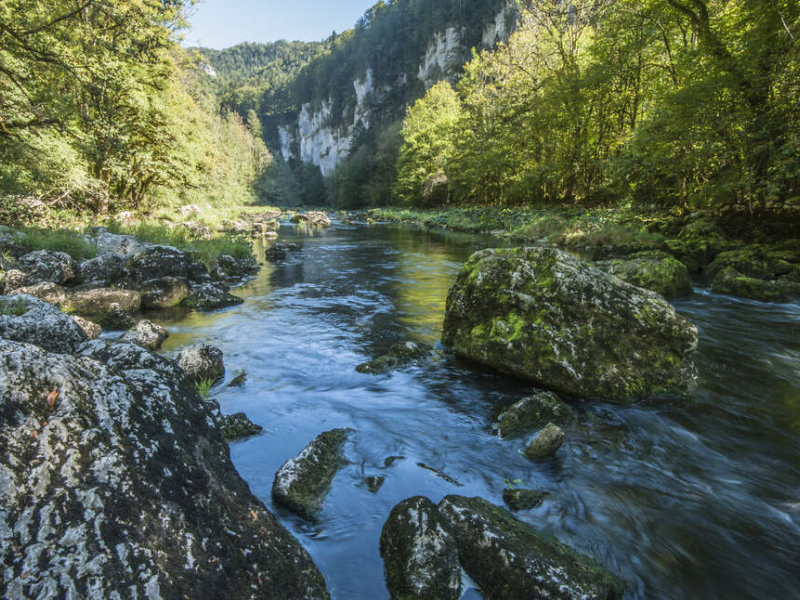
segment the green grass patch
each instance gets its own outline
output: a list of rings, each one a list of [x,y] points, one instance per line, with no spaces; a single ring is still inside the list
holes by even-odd
[[[40,228],[29,228],[24,231],[24,236],[19,243],[30,251],[47,250],[68,253],[75,261],[81,261],[92,258],[97,254],[97,247],[90,242],[80,232],[62,229],[52,230]]]
[[[210,395],[210,391],[213,386],[215,382],[213,379],[207,378],[209,379],[202,379],[195,383],[195,387],[198,393],[204,400],[208,399]]]
[[[28,312],[29,308],[26,302],[21,299],[4,299],[0,301],[0,315],[9,316],[22,316]]]

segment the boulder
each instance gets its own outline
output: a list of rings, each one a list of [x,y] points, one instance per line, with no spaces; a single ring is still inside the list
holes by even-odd
[[[283,506],[306,520],[315,521],[322,508],[322,505],[335,475],[347,462],[344,457],[344,449],[350,430],[346,429],[335,429],[323,433],[310,443],[295,457],[286,461],[276,473],[272,488],[272,499],[277,504]]]
[[[74,282],[78,284],[89,284],[93,287],[108,287],[113,283],[124,281],[127,275],[124,265],[124,259],[121,255],[108,254],[103,255],[84,261],[79,265],[78,274]]]
[[[251,492],[230,461],[228,448],[206,404],[190,389],[141,366],[122,372],[91,358],[55,355],[30,345],[0,339],[0,414],[4,418],[0,434],[2,485],[0,489],[0,531],[14,533],[0,536],[0,556],[4,556],[0,595],[5,598],[190,598],[326,599],[328,595],[323,578],[304,549]]]
[[[76,322],[56,307],[32,296],[20,295],[11,297],[0,295],[0,338],[34,345],[50,352],[59,353],[72,353],[88,338]]]
[[[537,508],[542,504],[547,495],[547,493],[536,490],[523,489],[519,488],[506,488],[503,492],[503,499],[506,505],[513,511],[529,510]]]
[[[178,305],[186,299],[191,291],[187,279],[175,277],[162,277],[164,278],[155,279],[144,282],[140,287],[142,303],[142,307],[146,309],[159,309],[170,308]]]
[[[35,285],[29,278],[27,274],[17,269],[12,268],[5,271],[2,278],[2,289],[5,291],[12,291],[24,287]]]
[[[75,322],[84,332],[89,340],[99,339],[102,334],[102,326],[91,321],[75,315],[71,315],[71,317]]]
[[[565,434],[558,426],[552,423],[548,423],[534,438],[530,443],[525,450],[525,454],[528,458],[535,459],[543,458],[554,455],[565,441]]]
[[[246,234],[250,233],[251,228],[249,223],[247,221],[235,220],[226,220],[228,219],[222,221],[222,230],[225,232],[235,234]]]
[[[165,340],[169,337],[169,333],[166,328],[160,326],[148,320],[141,320],[135,327],[124,334],[119,339],[120,341],[132,343],[149,350],[155,351],[159,349]]]
[[[187,298],[183,300],[182,304],[200,311],[210,311],[241,304],[245,301],[240,298],[234,296],[218,286],[210,283],[205,283],[193,287]]]
[[[546,598],[556,600],[609,600],[621,598],[623,591],[622,582],[586,556],[582,556],[553,538],[518,520],[509,512],[481,498],[468,498],[460,496],[446,496],[438,506],[440,515],[457,543],[461,565],[480,588],[484,596],[493,600],[518,600],[524,598]]]
[[[66,253],[47,250],[40,250],[23,255],[17,262],[17,268],[26,274],[26,285],[32,285],[44,282],[49,282],[62,285],[73,279],[76,275],[78,270],[77,263]]]
[[[411,363],[416,360],[430,356],[433,350],[429,345],[423,343],[411,341],[404,342],[393,344],[385,355],[368,362],[361,364],[356,367],[356,371],[360,373],[371,374],[382,374]]]
[[[686,265],[695,265],[699,268],[703,268],[710,264],[718,254],[737,248],[741,243],[729,239],[715,222],[706,216],[699,216],[683,227],[676,238],[666,240],[664,244],[667,251]]]
[[[555,248],[517,248],[479,251],[464,266],[448,296],[442,339],[456,354],[569,395],[622,403],[658,396],[685,394],[693,378],[692,356],[697,346],[697,329],[658,294],[628,284]]]
[[[140,284],[146,281],[166,277],[174,277],[185,278],[189,276],[189,268],[193,262],[190,256],[184,252],[170,246],[158,245],[146,246],[142,251],[127,260],[126,265],[129,271],[129,276],[132,283]]]
[[[32,296],[55,306],[59,306],[66,301],[67,295],[63,287],[55,283],[45,282],[33,286],[23,287],[8,293],[9,296],[19,295],[22,294]]]
[[[240,259],[227,255],[220,255],[217,260],[217,264],[222,270],[226,277],[240,277],[257,274],[260,269],[258,263],[251,257]]]
[[[188,204],[190,205],[185,205],[178,208],[178,212],[182,217],[187,218],[198,216],[201,214],[201,210],[199,206],[195,204]]]
[[[502,438],[510,438],[541,427],[550,422],[565,424],[575,420],[575,412],[571,407],[552,392],[540,391],[517,402],[510,407],[499,417],[499,432]]]
[[[245,413],[238,413],[231,415],[222,416],[221,429],[222,433],[226,440],[233,441],[259,434],[263,432],[263,428],[249,420]]]
[[[707,269],[706,274],[712,291],[762,301],[775,301],[780,302],[800,298],[800,249],[791,247],[778,248],[755,245],[733,251],[721,253]]]
[[[435,504],[425,497],[418,496],[402,501],[393,508],[382,529],[380,540],[380,552],[384,562],[387,587],[393,600],[419,599],[440,600],[458,600],[461,596],[461,571],[455,539],[448,531]]]
[[[63,307],[67,312],[88,318],[100,324],[103,328],[111,330],[127,330],[135,324],[135,320],[132,315],[141,309],[141,295],[139,291],[114,288],[96,288],[98,289],[78,290],[69,292]]]
[[[365,486],[370,493],[377,494],[385,482],[386,478],[382,476],[371,476],[364,478],[363,482]]]
[[[658,252],[651,252],[634,255],[625,260],[619,259],[595,262],[594,266],[633,285],[656,292],[668,299],[691,295],[693,288],[687,267],[683,263],[672,257]]]
[[[212,346],[203,344],[197,344],[182,349],[176,357],[176,362],[188,379],[196,383],[207,381],[216,382],[223,378],[225,374],[223,355],[222,351]]]
[[[303,214],[297,214],[291,217],[291,222],[297,224],[305,224],[310,226],[323,227],[331,227],[331,221],[326,212],[320,211],[309,211]]]
[[[107,229],[100,227],[96,227],[90,236],[97,247],[99,256],[103,257],[114,256],[125,258],[131,257],[145,249],[146,245],[135,237],[130,235],[123,235],[110,233]]]
[[[168,380],[177,386],[187,388],[194,391],[194,385],[175,361],[166,358],[135,344],[123,341],[106,340],[91,340],[81,345],[77,351],[77,355],[98,361],[117,371],[124,373],[142,370],[154,371],[160,378]]]
[[[787,293],[774,281],[769,281],[746,276],[733,268],[727,267],[717,272],[710,285],[710,289],[715,293],[724,294],[765,302],[780,302],[788,299]]]

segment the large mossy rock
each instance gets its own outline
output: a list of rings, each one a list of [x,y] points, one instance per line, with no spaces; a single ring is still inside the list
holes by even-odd
[[[692,295],[693,287],[687,267],[680,261],[668,255],[663,255],[658,252],[650,252],[632,256],[626,259],[617,259],[595,262],[594,265],[602,270],[619,278],[628,283],[660,294],[668,299]]]
[[[455,539],[447,530],[435,504],[427,498],[418,496],[404,500],[393,508],[382,529],[380,540],[380,552],[385,564],[386,581],[392,600],[458,600],[461,595],[461,571]]]
[[[424,343],[409,341],[396,343],[392,345],[386,354],[356,367],[356,372],[367,374],[383,374],[393,370],[407,365],[419,359],[425,358],[431,355],[433,350],[430,346]]]
[[[749,246],[735,251],[721,253],[707,269],[706,274],[712,291],[762,301],[785,301],[800,298],[800,247],[787,242],[783,247],[770,247],[758,245]]]
[[[227,445],[207,404],[181,380],[162,375],[135,358],[149,356],[154,364],[167,360],[127,344],[109,344],[110,352],[126,352],[117,369],[92,357],[52,354],[34,345],[0,339],[0,514],[1,598],[61,598],[320,599],[328,598],[324,579],[305,550],[251,492],[232,464]]]
[[[461,564],[488,600],[513,600],[541,598],[565,600],[610,600],[622,597],[623,585],[618,579],[587,557],[581,555],[553,538],[518,520],[506,510],[480,498],[469,498],[458,496],[447,496],[439,504],[439,513],[457,542]]]
[[[272,497],[275,503],[283,506],[306,520],[315,521],[322,508],[322,505],[335,475],[347,462],[344,457],[344,449],[350,430],[346,429],[335,429],[323,433],[310,443],[295,457],[286,461],[276,473],[272,488]]]
[[[479,251],[464,266],[448,296],[442,342],[461,356],[511,374],[531,380],[544,387],[575,396],[621,403],[658,396],[685,394],[693,377],[692,356],[697,346],[697,329],[659,295],[628,284],[559,250],[547,248],[519,248]]]
[[[78,264],[66,253],[47,250],[39,250],[22,256],[17,262],[17,268],[27,274],[28,285],[33,285],[44,282],[49,282],[63,285],[75,277],[78,271]]]

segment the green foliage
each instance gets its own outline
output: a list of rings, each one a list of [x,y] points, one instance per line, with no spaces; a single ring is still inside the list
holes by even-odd
[[[202,379],[196,382],[195,385],[196,390],[202,399],[207,400],[210,396],[210,391],[213,386],[215,382],[214,379],[209,378],[207,379]]]
[[[29,309],[25,302],[23,300],[15,299],[5,299],[0,300],[0,315],[9,316],[21,316],[27,313]]]
[[[87,240],[81,233],[65,229],[53,230],[38,228],[27,228],[19,243],[30,251],[45,250],[64,252],[68,254],[75,260],[80,262],[94,257],[98,253],[95,245]]]

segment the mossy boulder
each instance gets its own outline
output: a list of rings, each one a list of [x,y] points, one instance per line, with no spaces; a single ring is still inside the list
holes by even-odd
[[[322,509],[322,505],[335,475],[347,462],[344,456],[344,447],[351,429],[335,429],[321,434],[309,444],[295,457],[285,462],[276,473],[272,488],[272,496],[275,503],[285,507],[306,520],[315,521]]]
[[[620,259],[597,262],[593,264],[605,272],[615,276],[630,284],[658,293],[668,299],[691,295],[693,288],[688,269],[685,264],[670,256],[659,252],[641,253],[624,260]]]
[[[518,600],[524,598],[542,598],[572,600],[609,600],[621,598],[624,587],[621,581],[587,557],[579,554],[554,538],[518,520],[508,511],[481,498],[468,498],[460,496],[447,496],[439,503],[439,513],[457,542],[461,565],[481,589],[484,596],[492,600]]]
[[[61,312],[58,308],[35,297],[26,295],[0,296],[0,338],[32,344],[50,352],[66,354],[73,352],[88,339],[83,330],[70,316]]]
[[[660,295],[628,284],[559,250],[548,248],[517,248],[480,251],[474,254],[463,267],[448,296],[442,339],[456,354],[513,375],[528,379],[544,387],[573,396],[623,403],[659,396],[685,394],[693,377],[692,357],[697,345],[697,329]]]
[[[506,488],[503,492],[503,499],[505,503],[511,510],[515,511],[530,510],[541,506],[548,494],[543,491],[518,488]]]
[[[64,288],[57,284],[49,282],[44,282],[33,286],[23,287],[8,293],[9,296],[24,294],[38,298],[45,302],[56,306],[60,306],[66,301],[67,295]]]
[[[215,347],[204,344],[196,344],[182,349],[175,359],[178,365],[188,379],[196,384],[205,381],[217,382],[225,376],[224,358],[222,351]]]
[[[665,240],[665,249],[679,260],[685,264],[703,268],[710,264],[718,254],[735,249],[742,243],[729,239],[715,222],[710,218],[702,216],[688,223],[679,233],[676,238]]]
[[[774,281],[770,281],[747,276],[732,268],[727,267],[717,272],[710,285],[710,289],[716,293],[725,294],[765,302],[779,302],[787,299],[787,293]]]
[[[244,300],[229,293],[224,285],[219,284],[203,283],[192,288],[189,294],[182,302],[183,305],[202,312],[207,312],[228,307],[242,304]]]
[[[786,301],[800,297],[800,248],[789,243],[781,247],[771,247],[760,245],[749,246],[735,251],[721,253],[708,268],[706,273],[712,291],[762,301]]]
[[[356,367],[356,371],[360,373],[371,374],[382,374],[403,366],[407,365],[418,359],[424,358],[430,355],[433,350],[429,345],[423,343],[410,341],[393,344],[387,353],[371,361],[361,364]]]
[[[164,277],[147,281],[143,284],[140,289],[142,297],[142,306],[146,309],[161,309],[173,307],[178,305],[189,296],[190,288],[186,279],[177,277]]]
[[[448,531],[435,504],[426,497],[418,496],[404,500],[393,508],[382,529],[380,540],[380,552],[384,561],[387,586],[392,600],[458,600],[461,595],[461,571],[455,539]]]
[[[226,440],[233,441],[257,435],[263,432],[263,428],[259,425],[252,422],[245,413],[236,413],[232,415],[226,415],[222,417],[221,427],[222,433]]]
[[[561,424],[572,423],[575,419],[575,411],[554,393],[546,391],[540,391],[517,402],[508,408],[499,418],[499,432],[502,438],[510,438],[541,427],[550,422]]]

